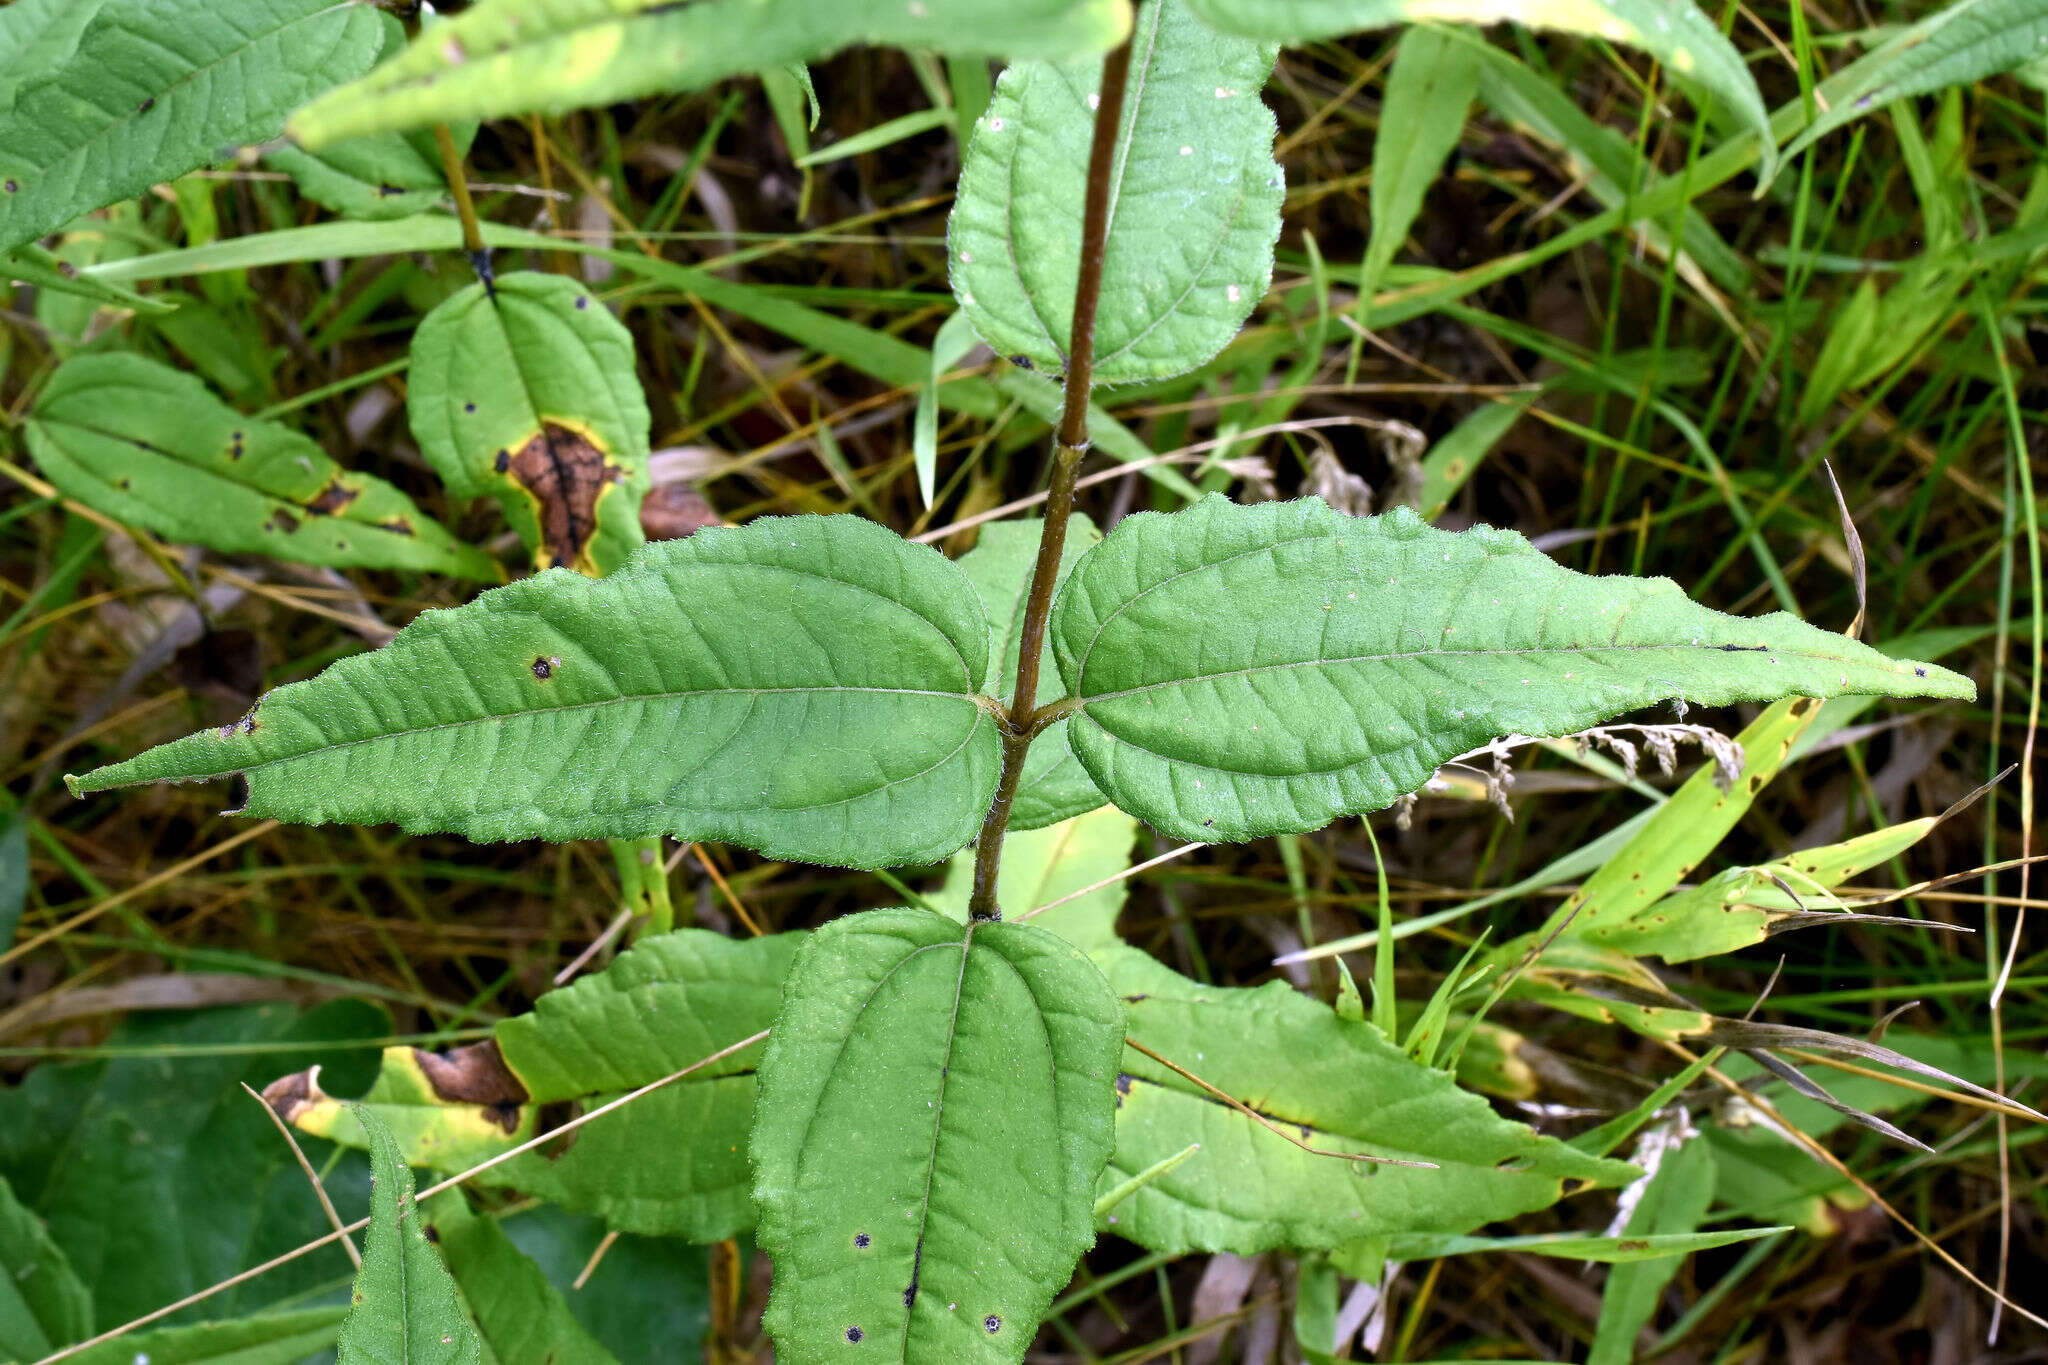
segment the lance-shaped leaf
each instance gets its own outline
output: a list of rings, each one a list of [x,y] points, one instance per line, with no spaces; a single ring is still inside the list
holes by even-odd
[[[72,1365],[133,1365],[140,1359],[151,1365],[293,1365],[320,1356],[334,1346],[346,1310],[341,1308],[312,1308],[130,1333],[68,1358]]]
[[[1330,1248],[1397,1233],[1456,1233],[1554,1204],[1571,1188],[1626,1183],[1635,1168],[1590,1157],[1496,1115],[1487,1101],[1458,1087],[1447,1073],[1414,1061],[1367,1024],[1341,1018],[1327,1006],[1277,982],[1254,990],[1208,987],[1182,977],[1134,948],[1097,955],[1125,1007],[1129,1036],[1255,1111],[1282,1135],[1134,1049],[1126,1050],[1118,1088],[1117,1149],[1100,1182],[1103,1192],[1198,1142],[1198,1154],[1146,1185],[1105,1216],[1103,1227],[1149,1248],[1177,1253],[1199,1250],[1252,1254],[1280,1247]],[[1304,1151],[1290,1136],[1323,1153],[1361,1153],[1437,1164],[1434,1170],[1365,1163]]]
[[[1284,191],[1281,171],[1271,155],[1276,122],[1260,96],[1275,57],[1275,47],[1209,30],[1189,13],[1185,0],[1149,0],[1138,11],[1122,118],[1117,137],[1096,338],[1095,381],[1111,383],[1176,374],[1206,362],[1232,338],[1267,290]],[[1061,63],[1021,62],[1003,72],[988,112],[976,123],[948,232],[953,292],[982,337],[1002,355],[1023,356],[1043,370],[1063,371],[1070,336],[1100,61],[1092,58]]]
[[[421,1206],[427,1229],[444,1257],[479,1332],[498,1365],[618,1365],[616,1358],[579,1325],[562,1294],[550,1283],[544,1271],[513,1244],[494,1218],[473,1213],[460,1190],[449,1190]]]
[[[1903,663],[1784,614],[1738,619],[1692,604],[1669,580],[1579,576],[1546,558],[1518,534],[1479,527],[1459,534],[1431,528],[1405,508],[1371,519],[1343,516],[1316,499],[1238,507],[1217,496],[1175,515],[1141,514],[1125,520],[1073,570],[1054,615],[1055,648],[1075,705],[1069,741],[1100,789],[1118,805],[1175,837],[1211,841],[1316,829],[1337,816],[1373,811],[1422,786],[1440,763],[1506,735],[1568,735],[1638,707],[1673,698],[1713,705],[1794,695],[1974,696],[1970,680],[1929,664]]]
[[[209,0],[106,0],[78,36],[68,61],[21,77],[11,108],[0,119],[0,250],[14,248],[92,210],[276,136],[290,112],[334,85],[368,72],[383,41],[382,19],[372,7],[324,0],[242,0],[224,7]]]
[[[775,1275],[767,1322],[784,1365],[857,1358],[901,1362],[1014,1362],[1020,1360],[1044,1311],[1092,1239],[1093,1185],[1111,1148],[1115,1068],[1122,1037],[1121,1011],[1096,969],[1071,944],[1027,925],[980,922],[965,926],[923,910],[883,910],[842,918],[813,935],[795,960],[762,1067],[754,1144],[761,1243],[775,1258]]]
[[[357,83],[334,92],[293,117],[289,132],[309,147],[371,132],[409,129],[441,120],[494,117],[528,111],[557,112],[699,87],[730,76],[819,59],[853,43],[888,44],[979,56],[1064,56],[1111,47],[1129,31],[1129,0],[1011,0],[993,9],[982,0],[920,0],[916,3],[823,5],[814,0],[708,0],[680,5],[652,0],[487,0],[422,35],[408,50]]]
[[[792,934],[738,941],[700,930],[683,930],[645,940],[606,969],[543,996],[532,1012],[499,1022],[494,1041],[439,1056],[412,1048],[387,1048],[378,1077],[360,1102],[394,1132],[410,1165],[461,1172],[641,1086],[660,1080],[770,1026],[781,1001],[782,983],[802,936]],[[617,1230],[713,1241],[737,1235],[753,1225],[752,1176],[746,1157],[758,1047],[711,1064],[567,1135],[564,1144],[514,1158],[478,1175],[477,1181],[549,1200],[571,1211],[600,1214]],[[299,1073],[271,1084],[264,1096],[281,1115],[306,1132],[357,1147],[368,1141],[351,1105],[322,1092],[315,1073]]]
[[[1767,107],[1741,55],[1693,0],[1186,0],[1196,15],[1215,29],[1268,42],[1296,45],[1358,31],[1433,21],[1487,25],[1506,21],[1625,44],[1649,53],[1678,75],[1718,98],[1759,139],[1766,178],[1775,154]]]
[[[0,1359],[28,1361],[39,1359],[57,1347],[88,1337],[93,1329],[92,1295],[38,1218],[17,1200],[8,1181],[0,1176]]]
[[[114,518],[180,542],[193,542],[231,553],[259,553],[308,563],[426,571],[490,580],[502,576],[494,560],[459,541],[389,483],[339,467],[314,441],[284,425],[243,415],[221,401],[197,378],[130,352],[81,355],[62,366],[45,387],[25,428],[28,446],[43,470],[63,492]]]
[[[959,561],[960,567],[974,585],[988,613],[991,635],[990,673],[984,688],[1009,703],[1013,699],[1025,605],[1044,523],[1037,520],[994,523],[982,528],[977,546]],[[1036,830],[1101,806],[1105,799],[1073,755],[1066,739],[1066,720],[1058,721],[1040,734],[1030,748],[1011,812],[1012,831]],[[1060,584],[1085,552],[1102,539],[1101,532],[1084,513],[1074,513],[1069,522],[1058,577]],[[1049,636],[1042,653],[1038,703],[1053,699],[1047,690],[1056,684]]]
[[[352,1306],[337,1343],[337,1365],[477,1365],[481,1358],[481,1342],[458,1301],[453,1279],[426,1235],[414,1198],[414,1183],[395,1139],[373,1114],[360,1117],[368,1135],[374,1182],[370,1225],[352,1296]]]
[[[975,688],[987,669],[987,625],[973,588],[950,561],[857,517],[772,518],[645,547],[622,570],[598,581],[556,569],[484,594],[465,607],[425,613],[385,646],[267,695],[237,724],[198,733],[72,781],[75,792],[152,781],[247,775],[246,813],[314,823],[396,821],[409,831],[448,830],[478,840],[673,837],[742,843],[775,857],[861,867],[936,861],[972,838],[992,797],[1000,755],[996,726]]]
[[[2037,61],[2048,47],[2048,11],[2030,0],[1959,0],[1892,34],[1884,43],[1833,75],[1814,90],[1819,116],[1786,148],[1788,158],[1848,123],[1899,99],[1975,82]]]
[[[466,287],[434,308],[414,333],[408,399],[410,423],[423,455],[457,496],[493,496],[534,556],[536,568],[563,566],[595,575],[615,569],[643,540],[638,513],[648,487],[649,413],[635,370],[633,341],[623,325],[574,281],[562,275],[518,272]]]

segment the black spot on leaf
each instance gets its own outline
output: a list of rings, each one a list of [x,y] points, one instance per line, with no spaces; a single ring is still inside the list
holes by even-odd
[[[298,526],[298,519],[282,507],[274,511],[265,524],[265,530],[287,534],[294,532]]]
[[[535,658],[530,666],[531,671],[536,680],[543,681],[549,680],[560,663],[559,657],[541,656]]]
[[[147,113],[154,105],[156,101],[154,97],[147,97],[142,101],[138,107],[138,113]]]
[[[865,1334],[859,1326],[848,1326],[845,1331],[845,1339],[850,1343],[856,1344],[863,1340]]]
[[[1001,1318],[997,1315],[991,1314],[986,1317],[983,1322],[984,1329],[991,1334],[999,1332],[1002,1326]]]
[[[872,1239],[869,1234],[863,1232],[855,1234],[853,1241],[856,1248],[865,1249],[871,1245]]]
[[[464,405],[464,412],[467,414],[474,414],[477,410],[475,402],[466,402]]]

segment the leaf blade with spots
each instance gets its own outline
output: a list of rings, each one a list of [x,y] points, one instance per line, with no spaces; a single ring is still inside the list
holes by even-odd
[[[638,512],[648,488],[649,412],[635,370],[634,345],[627,330],[577,283],[560,275],[518,271],[466,287],[435,307],[418,327],[412,342],[408,414],[423,455],[457,496],[491,496],[498,502],[541,568],[558,565],[597,575],[616,567],[643,541]]]
[[[414,1199],[413,1179],[391,1134],[372,1113],[360,1116],[368,1135],[374,1179],[371,1220],[347,1318],[337,1344],[337,1365],[479,1365],[482,1344],[458,1301],[454,1281],[425,1233]]]
[[[1439,764],[1509,733],[1559,736],[1673,696],[1713,705],[1799,694],[1973,697],[1971,682],[1936,666],[1902,663],[1783,615],[1732,619],[1693,604],[1668,581],[1586,577],[1561,568],[1512,532],[1435,530],[1404,508],[1380,517],[1348,518],[1314,499],[1243,507],[1215,496],[1181,513],[1131,516],[1075,567],[1055,612],[1052,638],[1075,704],[1069,742],[1099,788],[1121,807],[1174,837],[1208,841],[1314,830],[1336,816],[1380,809],[1426,782]]]
[[[15,248],[89,211],[232,154],[233,149],[277,137],[288,114],[311,98],[370,69],[383,40],[381,17],[368,6],[313,0],[243,0],[230,8],[201,0],[103,0],[59,65],[22,77],[9,110],[0,115],[0,251]]]
[[[1147,0],[1138,13],[1116,160],[1116,197],[1109,216],[1095,343],[1095,382],[1114,383],[1173,375],[1202,364],[1227,344],[1260,301],[1270,281],[1284,185],[1272,152],[1276,122],[1259,95],[1275,60],[1274,47],[1213,32],[1195,20],[1183,0]],[[1003,355],[1026,357],[1041,370],[1061,372],[1070,337],[1099,60],[1017,63],[1004,72],[967,151],[948,242],[953,292],[983,339]]]
[[[1121,1012],[1095,968],[1072,945],[1027,925],[980,922],[963,927],[925,910],[884,910],[840,918],[812,936],[796,959],[764,1061],[753,1145],[762,1243],[776,1260],[767,1322],[780,1360],[792,1365],[844,1359],[850,1344],[881,1360],[1019,1361],[1047,1305],[1092,1239],[1092,1188],[1111,1147],[1115,1061],[1122,1039]]]
[[[134,353],[82,354],[62,366],[41,393],[26,425],[26,442],[41,468],[62,491],[101,512],[171,539],[235,553],[260,553],[307,563],[427,571],[489,581],[501,576],[493,559],[462,543],[389,483],[342,469],[314,442],[287,426],[242,415],[215,397],[202,381]]]
[[[1350,32],[1426,22],[1446,22],[1485,25],[1506,21],[1622,43],[1649,53],[1680,76],[1695,82],[1720,100],[1760,141],[1765,179],[1775,161],[1775,145],[1764,100],[1740,53],[1692,0],[1188,0],[1196,15],[1216,29],[1265,41],[1295,45],[1339,36]]]
[[[976,687],[987,667],[987,622],[971,586],[950,561],[857,517],[777,517],[646,546],[623,568],[599,581],[556,569],[487,593],[465,607],[424,614],[381,649],[269,694],[238,725],[190,736],[71,782],[75,791],[245,773],[250,785],[244,812],[300,821],[397,822],[411,831],[440,829],[478,840],[673,837],[741,843],[780,858],[861,867],[936,862],[967,843],[991,800],[1000,759],[996,725]]]
[[[310,147],[368,133],[416,128],[438,120],[494,117],[531,111],[558,112],[664,92],[694,89],[727,77],[821,58],[854,43],[908,46],[972,56],[1063,56],[1107,49],[1129,29],[1127,0],[1014,0],[994,10],[979,0],[922,0],[901,4],[821,5],[812,0],[709,0],[683,5],[650,0],[489,0],[423,34],[408,50],[367,77],[316,102],[292,117],[291,135]]]

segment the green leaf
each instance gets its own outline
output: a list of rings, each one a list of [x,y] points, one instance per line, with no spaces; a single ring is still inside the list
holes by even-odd
[[[1125,1006],[1128,1036],[1232,1096],[1321,1152],[1371,1154],[1437,1163],[1437,1170],[1391,1167],[1311,1154],[1134,1049],[1126,1051],[1118,1087],[1117,1146],[1099,1193],[1198,1141],[1198,1155],[1144,1187],[1104,1219],[1104,1228],[1159,1252],[1226,1251],[1249,1255],[1276,1248],[1330,1248],[1397,1233],[1451,1234],[1555,1204],[1571,1180],[1614,1186],[1633,1177],[1634,1167],[1590,1158],[1496,1115],[1484,1099],[1458,1088],[1447,1073],[1412,1061],[1368,1024],[1342,1019],[1330,1008],[1277,981],[1255,990],[1209,987],[1186,979],[1133,948],[1097,955]]]
[[[246,1318],[158,1329],[126,1335],[70,1358],[70,1365],[130,1365],[146,1360],[149,1365],[296,1365],[333,1347],[347,1310],[337,1307],[273,1313]]]
[[[386,1049],[378,1077],[361,1100],[398,1137],[409,1164],[457,1173],[529,1140],[576,1108],[588,1112],[769,1027],[781,1003],[782,982],[802,936],[790,934],[736,942],[703,930],[683,930],[645,940],[602,971],[542,996],[533,1012],[500,1022],[494,1043],[439,1056],[404,1047]],[[512,1159],[477,1176],[478,1182],[548,1199],[572,1211],[601,1214],[615,1229],[712,1241],[739,1235],[752,1225],[751,1172],[744,1152],[753,1114],[755,1048],[699,1070],[577,1130],[565,1151],[552,1148]],[[367,1141],[350,1105],[325,1093],[310,1073],[281,1079],[264,1093],[281,1114],[301,1130],[355,1147]]]
[[[1174,837],[1211,842],[1317,829],[1337,816],[1375,810],[1422,786],[1441,763],[1506,735],[1559,736],[1670,697],[1712,705],[1793,695],[1876,694],[1970,698],[1971,681],[1932,665],[1902,663],[1783,614],[1733,619],[1689,602],[1670,581],[1586,577],[1561,568],[1512,531],[1437,531],[1404,508],[1376,518],[1347,518],[1315,499],[1241,507],[1216,496],[1174,515],[1130,516],[1075,568],[1056,608],[1053,640],[1075,703],[1069,742],[1099,788],[1120,806]]]
[[[1504,1237],[1453,1237],[1428,1234],[1409,1235],[1389,1239],[1388,1256],[1400,1260],[1422,1260],[1454,1255],[1511,1252],[1574,1260],[1627,1265],[1665,1260],[1753,1240],[1788,1230],[1784,1226],[1620,1237],[1562,1233]]]
[[[337,143],[316,152],[285,142],[264,152],[264,166],[290,175],[301,194],[344,217],[368,220],[396,219],[438,208],[450,195],[432,133],[422,131],[409,134],[383,133]],[[380,12],[384,35],[376,61],[384,61],[405,48],[405,30],[394,15]],[[457,151],[466,154],[477,130],[473,121],[451,129]]]
[[[105,0],[17,0],[0,11],[0,115],[11,111],[21,88],[68,62],[75,53],[81,36],[97,15]]]
[[[77,265],[33,242],[0,256],[0,279],[33,285],[38,291],[39,312],[45,292],[72,296],[95,304],[124,308],[143,314],[160,315],[174,311],[175,305],[163,299],[145,296],[99,280],[80,270]]]
[[[375,1189],[361,1270],[356,1276],[350,1313],[340,1332],[336,1365],[442,1365],[443,1361],[476,1365],[481,1359],[481,1340],[460,1307],[452,1277],[427,1236],[415,1203],[413,1178],[391,1133],[367,1110],[358,1116],[368,1134]]]
[[[390,1034],[391,1020],[381,1009],[347,999],[299,1015],[277,1004],[133,1015],[108,1040],[121,1057],[37,1065],[13,1088],[0,1090],[0,1172],[23,1203],[39,1215],[94,1295],[98,1321],[114,1325],[164,1306],[329,1231],[329,1225],[286,1144],[239,1083],[261,1085],[284,1069],[318,1064],[339,1085],[361,1085],[375,1054],[363,1044]],[[173,1323],[245,1315],[292,1296],[323,1290],[350,1269],[339,1247],[330,1246],[180,1313]],[[343,1204],[361,1198],[362,1165],[350,1160],[328,1179],[329,1190]],[[307,1143],[308,1156],[319,1170],[332,1154],[325,1144]]]
[[[245,773],[250,786],[244,813],[317,823],[396,821],[409,831],[447,830],[478,840],[673,837],[741,843],[779,858],[861,867],[936,862],[972,839],[992,798],[1000,758],[996,725],[975,691],[988,663],[987,623],[972,587],[954,564],[853,516],[771,518],[644,547],[623,569],[599,581],[556,569],[484,594],[466,607],[423,614],[384,647],[264,696],[240,723],[187,737],[73,781],[74,791]]]
[[[1370,300],[1419,213],[1426,192],[1440,177],[1446,159],[1457,146],[1479,81],[1479,65],[1469,48],[1426,26],[1402,33],[1386,81],[1381,123],[1396,135],[1375,138],[1370,192],[1371,230],[1359,277],[1359,296]]]
[[[456,495],[494,497],[533,554],[537,569],[560,565],[594,575],[612,571],[642,542],[639,509],[648,489],[649,413],[635,370],[634,346],[629,332],[577,282],[561,275],[516,272],[462,289],[433,309],[414,333],[407,400],[411,427],[426,459]]]
[[[683,6],[649,0],[488,0],[423,34],[408,50],[357,83],[333,92],[292,117],[289,132],[306,146],[459,118],[491,118],[528,111],[557,112],[700,87],[730,76],[822,58],[854,43],[892,45],[988,56],[1065,56],[1112,47],[1129,30],[1128,0],[1016,0],[993,10],[981,0],[920,0],[916,5],[821,5],[812,0],[705,0]]]
[[[26,819],[10,796],[0,796],[0,953],[12,945],[21,914],[25,905],[29,883],[29,869]]]
[[[495,1219],[473,1214],[460,1190],[449,1190],[429,1201],[421,1210],[479,1332],[498,1365],[617,1365],[616,1358],[577,1323],[561,1293],[551,1284],[543,1270],[512,1244]]]
[[[39,1220],[16,1199],[7,1179],[0,1177],[0,1360],[36,1361],[57,1347],[83,1339],[93,1331],[92,1294]]]
[[[1643,1188],[1623,1230],[1631,1241],[1660,1242],[1667,1238],[1694,1235],[1713,1201],[1716,1165],[1710,1143],[1695,1135],[1666,1152],[1656,1171]],[[1603,1291],[1595,1337],[1588,1358],[1588,1365],[1628,1365],[1636,1359],[1636,1336],[1653,1318],[1664,1289],[1681,1266],[1672,1258],[1630,1266],[1610,1272]]]
[[[933,341],[928,382],[920,387],[913,423],[913,460],[923,507],[930,508],[935,500],[937,461],[937,439],[940,411],[939,389],[944,375],[972,350],[978,341],[966,312],[954,312],[941,326]]]
[[[500,1225],[519,1249],[540,1264],[585,1328],[623,1362],[699,1359],[710,1315],[706,1250],[675,1238],[613,1234],[596,1218],[573,1216],[544,1204],[503,1220]],[[592,1275],[582,1275],[600,1246],[607,1246]]]
[[[975,548],[957,562],[977,590],[986,610],[991,632],[991,656],[985,688],[1009,703],[1014,694],[1024,610],[1042,533],[1042,521],[1025,520],[984,525]],[[1105,799],[1072,754],[1066,737],[1067,721],[1060,720],[1040,734],[1029,751],[1012,809],[1011,830],[1034,830],[1101,806]],[[1081,556],[1103,538],[1087,514],[1076,512],[1070,519],[1056,582],[1062,585]],[[1041,665],[1039,702],[1046,702],[1053,675],[1048,641]]]
[[[775,1278],[766,1321],[783,1365],[845,1360],[855,1344],[864,1360],[1019,1362],[1046,1308],[1092,1240],[1092,1190],[1112,1144],[1116,1060],[1122,1039],[1121,1012],[1097,970],[1071,944],[1027,925],[979,922],[964,927],[930,911],[880,910],[838,919],[811,937],[797,956],[764,1058],[753,1145],[762,1244],[775,1258]]]
[[[0,251],[22,245],[95,208],[133,195],[278,134],[287,114],[317,94],[368,71],[383,41],[382,19],[370,6],[321,0],[243,0],[229,8],[203,0],[105,0],[68,60],[21,81],[11,110],[0,116]]]
[[[1127,896],[1128,883],[1121,880],[1071,900],[1066,899],[1129,868],[1137,822],[1114,807],[1106,806],[1044,828],[1008,833],[1002,848],[998,874],[998,903],[1010,921],[1031,914],[1035,926],[1059,935],[1090,955],[1119,944],[1114,924]],[[950,860],[943,885],[929,897],[933,906],[964,922],[972,887],[974,855],[970,848]],[[1065,902],[1042,914],[1032,913],[1056,902]]]
[[[1204,363],[1231,341],[1269,285],[1284,187],[1272,150],[1276,124],[1260,96],[1275,59],[1275,48],[1210,31],[1192,17],[1185,0],[1150,0],[1139,9],[1123,114],[1115,146],[1116,192],[1110,210],[1095,345],[1095,381],[1112,383],[1177,374]],[[1041,370],[1062,372],[1070,336],[1100,60],[1089,58],[1064,63],[1021,62],[1001,74],[989,112],[975,125],[948,230],[953,292],[981,336],[1002,355],[1025,358]]]
[[[197,542],[225,552],[262,554],[314,564],[421,570],[486,580],[501,577],[495,560],[460,542],[388,482],[344,470],[309,438],[281,424],[247,417],[222,402],[197,378],[133,353],[82,354],[63,365],[44,388],[26,426],[27,445],[44,471],[63,492],[108,515],[179,542]]]
[[[1692,81],[1722,101],[1758,137],[1766,180],[1773,163],[1775,145],[1764,100],[1740,53],[1692,0],[1187,0],[1198,17],[1216,29],[1268,42],[1296,45],[1358,31],[1427,22],[1451,22],[1487,25],[1505,21],[1625,44],[1650,53],[1680,77]]]
[[[2048,45],[2048,12],[2032,0],[1959,0],[1894,33],[1887,41],[1821,83],[1814,91],[1815,106],[1822,112],[1785,148],[1788,159],[1857,118],[1900,99],[1982,80],[2020,67],[2038,58]]]

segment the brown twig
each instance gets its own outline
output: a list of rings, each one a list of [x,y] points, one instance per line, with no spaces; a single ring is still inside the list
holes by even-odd
[[[975,919],[999,918],[997,883],[1001,849],[1033,732],[1031,726],[1044,638],[1073,502],[1078,466],[1088,446],[1087,414],[1092,383],[1096,317],[1104,264],[1116,136],[1121,122],[1131,51],[1128,39],[1104,58],[1088,169],[1078,273],[1061,417],[1055,435],[1054,458],[1039,550],[1021,623],[1018,671],[1003,743],[1003,760],[997,790],[979,838],[969,913]]]

